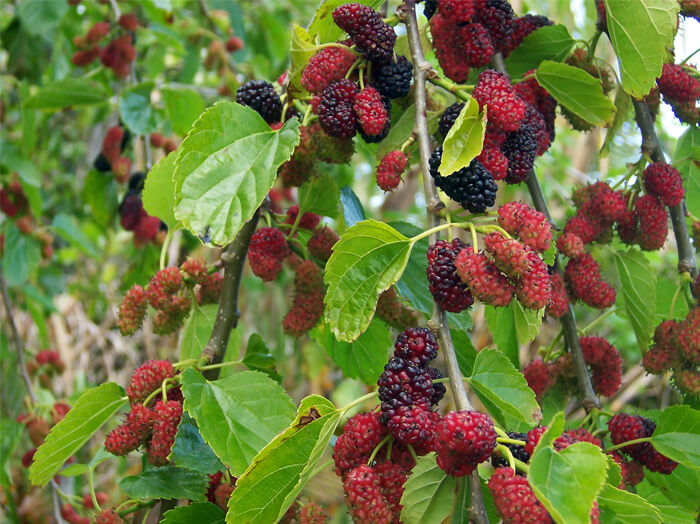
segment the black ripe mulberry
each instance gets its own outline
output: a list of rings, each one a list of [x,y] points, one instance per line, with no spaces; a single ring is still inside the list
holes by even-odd
[[[502,151],[508,160],[508,169],[505,181],[510,184],[516,184],[526,180],[530,171],[533,166],[537,154],[538,144],[535,134],[529,125],[522,125],[518,131],[510,133],[507,138],[502,147]]]
[[[427,254],[428,266],[426,271],[430,290],[436,302],[446,311],[458,313],[472,305],[474,300],[471,292],[456,273],[455,260],[460,251],[468,246],[462,241],[456,238],[451,243],[444,240],[439,240],[429,247]]]
[[[279,122],[281,118],[282,108],[282,104],[279,96],[271,83],[263,80],[251,80],[241,85],[236,94],[236,101],[240,104],[250,107],[260,114],[265,121],[269,123]]]
[[[413,66],[411,62],[404,56],[398,56],[397,61],[392,61],[378,68],[373,74],[372,84],[382,95],[391,99],[404,97],[408,95],[412,78]]]

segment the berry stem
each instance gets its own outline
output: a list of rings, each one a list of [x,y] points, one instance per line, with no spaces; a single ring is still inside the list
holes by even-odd
[[[635,439],[631,440],[606,448],[606,452],[617,450],[632,445],[644,443],[651,442],[651,437],[642,437],[644,438]]]
[[[499,226],[495,225],[486,225],[482,226],[476,226],[475,229],[478,233],[487,234],[494,231],[500,232],[501,234],[507,238],[512,238],[511,235]]]
[[[367,465],[371,466],[376,456],[379,451],[392,437],[391,433],[388,433],[373,450],[368,460]]]
[[[202,371],[216,369],[233,366],[236,365],[240,365],[242,364],[242,360],[237,360],[235,361],[225,362],[214,364],[199,367],[199,370]]]
[[[469,228],[471,233],[472,239],[472,248],[474,253],[478,253],[478,239],[477,235],[476,228],[472,223],[469,223]]]
[[[377,397],[378,393],[379,392],[375,391],[362,396],[356,399],[340,409],[341,413],[345,413],[354,407],[364,402],[372,399]]]
[[[431,228],[415,236],[410,239],[411,246],[424,238],[431,236],[440,231],[454,227],[460,227],[465,229],[468,227],[474,227],[469,223],[445,223]]]
[[[589,324],[583,328],[579,330],[580,336],[584,335],[588,332],[594,327],[596,326],[606,318],[617,312],[619,308],[612,308],[600,315]]]
[[[309,477],[310,478],[312,478],[322,471],[334,464],[334,459],[330,459],[325,462],[319,466],[315,468]]]
[[[700,53],[700,48],[698,48],[685,58],[680,64],[681,65],[685,65],[687,61],[697,54],[699,51]]]
[[[431,65],[425,58],[422,47],[415,7],[415,0],[405,0],[397,11],[400,20],[405,24],[413,68],[414,86],[415,120],[414,132],[417,137],[426,206],[428,229],[440,224],[439,212],[444,205],[439,199],[434,180],[429,171],[429,159],[431,155],[431,149],[427,118],[426,87],[426,71],[432,71]],[[448,374],[451,379],[450,384],[456,407],[460,410],[467,410],[471,407],[462,378],[445,311],[441,309],[437,303],[433,302],[433,313],[429,325],[438,335]],[[478,524],[488,524],[489,520],[486,511],[481,489],[481,482],[476,469],[469,477],[470,504],[469,511],[471,520]],[[438,241],[439,235],[437,231],[430,235],[430,243]],[[456,96],[468,96],[460,92]]]
[[[94,472],[93,468],[88,468],[88,482],[90,495],[94,506],[97,512],[101,512],[102,510],[97,499],[95,490],[94,485]]]
[[[441,76],[435,71],[431,70],[431,74],[428,76],[428,80],[433,84],[443,88],[451,93],[456,97],[462,100],[467,101],[471,98],[470,94],[474,87],[475,86],[468,86],[457,84]]]
[[[521,440],[514,439],[508,438],[498,437],[496,442],[503,444],[511,444],[521,446],[525,446],[526,442]]]

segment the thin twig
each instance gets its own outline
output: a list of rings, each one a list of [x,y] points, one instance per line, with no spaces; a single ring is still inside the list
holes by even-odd
[[[415,8],[415,0],[406,0],[397,13],[406,26],[414,73],[415,128],[413,133],[417,136],[426,203],[428,229],[439,225],[440,219],[438,214],[443,205],[439,198],[433,179],[428,170],[430,151],[430,141],[427,120],[426,91],[426,72],[432,68],[424,56],[420,39]],[[442,351],[445,358],[453,396],[458,410],[470,410],[471,406],[463,382],[445,312],[434,302],[433,315],[429,324],[438,334]],[[469,512],[471,520],[479,524],[489,524],[481,491],[481,481],[476,471],[469,476],[470,504]],[[428,237],[431,244],[438,240],[440,232],[436,231]]]
[[[216,319],[208,342],[202,353],[201,360],[205,360],[209,364],[216,364],[221,362],[225,353],[231,331],[236,327],[240,316],[238,308],[238,299],[242,273],[251,238],[256,228],[261,210],[257,210],[254,215],[241,229],[232,243],[227,246],[222,254],[222,259],[224,263],[224,279]],[[215,367],[205,373],[208,379],[212,380],[218,377],[220,369]]]
[[[581,402],[586,411],[600,407],[600,403],[593,389],[587,367],[583,356],[578,334],[573,307],[570,303],[568,311],[559,319],[564,329],[564,334],[576,373]],[[536,209],[544,214],[550,224],[555,225],[534,169],[531,169],[527,175],[526,184]],[[501,54],[497,53],[492,62],[495,68],[504,74],[508,74]],[[562,273],[557,254],[555,258],[555,265],[558,272]]]
[[[685,202],[683,199],[679,205],[669,207],[670,215],[678,252],[678,273],[688,272],[694,279],[698,272],[697,262],[694,255],[685,221]],[[662,145],[655,131],[653,120],[646,101],[632,100],[635,112],[635,119],[642,135],[642,152],[647,155],[655,162],[666,163]]]

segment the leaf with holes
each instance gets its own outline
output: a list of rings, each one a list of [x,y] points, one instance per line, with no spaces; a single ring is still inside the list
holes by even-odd
[[[400,520],[406,524],[438,524],[444,522],[446,518],[450,516],[455,500],[457,484],[455,477],[449,476],[437,466],[434,452],[418,459],[405,484],[401,503],[403,507]]]
[[[198,119],[179,148],[175,169],[175,216],[187,228],[204,241],[210,241],[216,245],[225,245],[232,241],[244,223],[249,220],[266,197],[276,177],[278,167],[289,159],[299,140],[299,120],[289,119],[280,130],[274,130],[251,108],[224,100],[208,108]]]
[[[615,107],[612,101],[603,93],[600,79],[595,78],[585,71],[576,67],[567,64],[550,61],[543,61],[536,71],[536,80],[544,88],[562,105],[581,118],[597,126],[603,126],[612,121],[615,111]]]
[[[630,249],[625,252],[615,252],[616,265],[620,281],[622,285],[621,294],[626,312],[635,334],[638,345],[643,352],[647,350],[655,324],[656,288],[656,274],[652,269],[649,261],[639,249]]]
[[[224,464],[229,467],[233,475],[237,476],[243,473],[257,453],[282,430],[287,426],[294,416],[294,405],[280,385],[262,373],[253,371],[240,372],[216,381],[207,381],[199,372],[189,369],[182,373],[182,388],[185,399],[184,409],[197,421],[201,435]]]
[[[32,484],[43,486],[58,472],[67,459],[83,446],[102,425],[124,405],[129,401],[120,385],[112,383],[106,383],[85,392],[78,399],[62,421],[52,427],[44,442],[38,449],[29,470],[29,477]]]
[[[374,312],[379,294],[388,288],[400,278],[408,260],[412,245],[411,241],[386,224],[370,219],[358,223],[346,231],[335,245],[333,252],[326,265],[324,278],[328,288],[325,300],[325,316],[330,328],[338,340],[350,342],[358,338],[366,329],[370,322]]]
[[[439,173],[443,176],[448,176],[469,165],[474,158],[482,151],[486,122],[486,111],[480,113],[478,101],[471,97],[464,105],[454,124],[450,129],[444,141],[442,158],[439,168]]]
[[[661,74],[663,64],[668,55],[668,49],[672,48],[677,25],[677,19],[679,11],[679,3],[667,0],[605,0],[605,7],[609,37],[619,62],[622,87],[627,93],[636,98],[641,98],[647,95]]]

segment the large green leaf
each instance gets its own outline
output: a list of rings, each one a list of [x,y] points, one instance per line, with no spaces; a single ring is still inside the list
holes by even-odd
[[[35,485],[44,485],[56,474],[67,459],[72,455],[118,410],[127,403],[128,399],[119,385],[112,383],[105,383],[82,394],[75,403],[64,419],[52,427],[44,442],[38,449],[29,470],[30,481]]]
[[[257,453],[283,429],[287,426],[294,416],[294,405],[279,384],[269,378],[265,374],[253,371],[240,372],[216,381],[207,381],[199,372],[189,369],[182,373],[182,387],[185,398],[185,409],[197,422],[201,435],[225,465],[229,467],[233,475],[237,476],[244,472]]]
[[[299,213],[310,212],[329,217],[334,218],[338,217],[338,212],[340,197],[339,189],[333,179],[327,174],[323,174],[315,177],[303,184],[299,189]]]
[[[217,506],[209,502],[196,502],[185,506],[181,506],[170,510],[163,514],[163,519],[160,524],[223,524],[225,521],[225,513]]]
[[[636,486],[637,492],[645,498],[645,500],[653,505],[657,508],[664,524],[697,524],[697,519],[698,511],[689,511],[672,502],[663,494],[647,483],[643,483]]]
[[[521,372],[515,368],[509,359],[497,349],[483,349],[477,353],[472,373],[468,380],[473,391],[489,409],[490,414],[506,427],[506,416],[531,426],[542,416],[533,391],[528,387],[525,379]],[[495,413],[492,408],[496,408]]]
[[[509,74],[514,78],[519,78],[529,71],[538,67],[542,61],[549,60],[559,62],[565,59],[574,43],[574,40],[565,26],[560,24],[542,27],[529,34],[516,49],[511,52],[505,62]]]
[[[5,245],[4,252],[2,256],[2,266],[3,276],[6,280],[7,284],[11,286],[21,285],[25,282],[38,266],[41,256],[41,248],[38,240],[33,237],[22,234],[14,224],[10,224],[5,229]]]
[[[335,245],[333,252],[326,265],[324,278],[328,288],[325,300],[325,318],[337,339],[341,341],[354,341],[367,328],[374,312],[379,294],[388,288],[400,278],[408,259],[412,245],[409,239],[384,223],[369,219],[361,222],[346,231]]]
[[[204,110],[205,105],[201,95],[197,91],[187,88],[175,88],[166,86],[160,90],[162,94],[167,114],[174,131],[180,135],[185,135],[195,121]]]
[[[670,458],[689,467],[700,470],[700,412],[686,405],[678,405],[669,407],[662,411],[658,419],[657,426],[652,436],[652,444],[657,451]]]
[[[603,93],[600,79],[595,78],[585,71],[576,67],[567,64],[550,61],[543,61],[536,71],[536,80],[544,88],[562,105],[581,118],[597,126],[602,126],[612,121],[615,110],[613,102]]]
[[[103,84],[87,78],[67,78],[43,86],[30,98],[26,102],[25,107],[48,110],[56,110],[69,107],[100,104],[106,102],[109,95],[109,91]]]
[[[518,338],[516,334],[515,321],[513,311],[513,303],[507,307],[503,308],[498,308],[491,306],[485,306],[485,315],[489,330],[497,347],[503,354],[507,356],[516,369],[520,369]]]
[[[512,310],[514,321],[516,335],[518,342],[525,344],[531,342],[536,337],[540,330],[544,315],[544,309],[534,310],[524,308],[518,300],[513,300],[509,306]]]
[[[401,514],[401,521],[405,524],[441,524],[451,514],[455,500],[457,484],[456,478],[448,475],[437,466],[434,452],[418,459],[405,484],[401,502],[403,506]]]
[[[661,518],[658,509],[638,495],[624,490],[621,490],[606,483],[597,498],[600,512],[600,518],[601,522],[615,524],[638,524],[639,522],[650,523],[661,523]]]
[[[288,428],[261,450],[243,475],[238,479],[236,488],[229,500],[229,507],[226,520],[229,524],[245,522],[251,524],[267,524],[278,521],[294,501],[305,484],[310,478],[329,442],[340,420],[340,412],[336,410],[332,403],[323,397],[312,395],[301,402],[295,419]]]
[[[275,131],[251,108],[223,100],[208,108],[194,124],[187,137],[180,146],[174,175],[176,196],[175,216],[194,234],[217,245],[229,244],[243,225],[253,214],[265,198],[275,179],[278,167],[290,157],[299,140],[299,120],[289,119],[280,130]]]
[[[174,215],[175,195],[175,185],[173,177],[177,155],[175,151],[160,159],[151,169],[148,173],[144,184],[144,188],[141,195],[144,208],[150,215],[158,217],[167,225],[169,230],[179,229],[181,225]]]
[[[685,193],[685,198],[688,209],[694,216],[700,216],[700,128],[697,126],[690,126],[678,139],[674,156],[674,167],[682,174]]]
[[[658,490],[664,494],[667,498],[675,504],[681,506],[689,511],[696,512],[699,508],[697,493],[697,489],[700,484],[700,473],[697,469],[693,469],[682,464],[679,464],[670,475],[647,471],[645,473],[645,483],[653,484],[653,489]]]
[[[169,459],[180,467],[200,472],[208,475],[224,469],[223,465],[219,459],[208,445],[204,441],[194,421],[185,413],[179,426],[174,445],[170,454]]]
[[[602,488],[606,478],[607,460],[601,449],[587,442],[578,442],[557,453],[551,446],[539,447],[531,458],[528,479],[535,494],[558,524],[588,524],[594,500]]]
[[[439,173],[444,176],[448,176],[469,165],[474,158],[482,151],[486,122],[486,111],[480,112],[478,102],[473,98],[468,99],[448,133],[443,144],[442,160],[439,166]]]
[[[387,360],[389,351],[393,343],[390,331],[384,323],[377,319],[372,319],[366,331],[353,342],[343,342],[337,340],[326,323],[321,323],[312,331],[312,335],[326,350],[329,356],[341,369],[347,378],[358,378],[368,385],[375,384],[382,372]]]
[[[151,103],[151,93],[155,84],[151,81],[137,84],[126,88],[121,91],[119,98],[121,121],[135,134],[142,135],[152,133],[156,128],[156,118],[155,111]]]
[[[678,2],[670,0],[605,0],[608,31],[613,48],[619,60],[622,88],[634,98],[641,98],[647,95],[661,73],[663,64],[673,43],[679,10]]]
[[[630,249],[625,252],[615,252],[616,265],[620,281],[622,286],[621,293],[627,315],[635,334],[639,346],[642,351],[646,351],[655,326],[656,288],[656,274],[652,269],[649,261],[639,249]]]
[[[44,0],[24,0],[16,4],[17,15],[19,18],[25,31],[31,35],[44,38],[52,42],[59,26],[69,7],[65,0],[58,0],[47,2]]]
[[[137,499],[188,499],[195,502],[205,501],[209,480],[208,476],[202,473],[179,467],[168,466],[149,469],[136,476],[128,476],[123,478],[118,485],[127,496]]]

